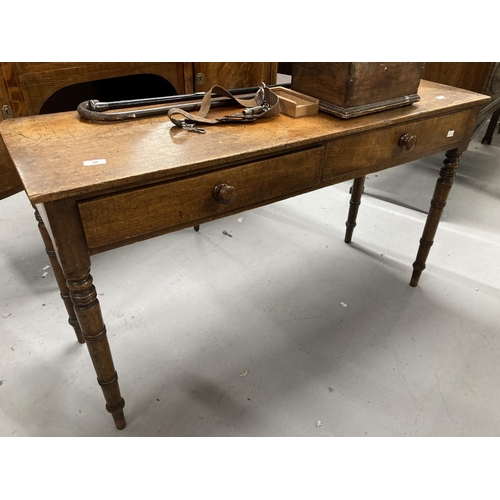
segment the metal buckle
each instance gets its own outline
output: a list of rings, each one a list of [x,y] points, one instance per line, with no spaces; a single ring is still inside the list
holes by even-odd
[[[204,134],[207,132],[203,129],[195,126],[195,123],[191,122],[186,121],[188,120],[183,120],[181,123],[182,128],[185,130],[202,134]]]

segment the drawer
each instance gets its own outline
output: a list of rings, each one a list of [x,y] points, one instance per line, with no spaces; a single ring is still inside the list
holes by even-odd
[[[374,171],[412,161],[425,156],[457,147],[461,141],[468,125],[470,111],[467,110],[450,115],[399,125],[376,131],[372,131],[352,137],[336,140],[327,144],[326,161],[324,179],[328,180],[358,170],[367,170]],[[409,139],[407,145],[399,140],[406,135]],[[366,169],[368,163],[371,168]]]
[[[179,180],[86,200],[79,203],[79,209],[89,248],[94,249],[110,246],[118,246],[128,240],[138,240],[150,235],[165,233],[171,228],[180,227],[215,218],[229,212],[243,211],[246,207],[254,207],[316,185],[320,182],[323,153],[323,147],[317,147],[305,151],[301,151]]]

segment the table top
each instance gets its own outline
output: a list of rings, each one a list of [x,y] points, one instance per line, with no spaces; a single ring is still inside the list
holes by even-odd
[[[224,164],[233,165],[263,156],[277,154],[345,136],[382,128],[400,123],[436,116],[479,106],[488,101],[489,97],[472,92],[422,80],[418,92],[421,100],[412,105],[345,120],[322,113],[299,118],[292,118],[282,114],[277,117],[248,124],[228,124],[216,126],[206,126],[206,134],[193,133],[173,126],[166,115],[120,122],[93,123],[81,118],[76,111],[6,120],[0,123],[0,133],[19,173],[26,191],[32,203],[43,203],[71,197],[84,197],[95,192],[140,186],[215,169]],[[229,114],[227,109],[218,112]]]

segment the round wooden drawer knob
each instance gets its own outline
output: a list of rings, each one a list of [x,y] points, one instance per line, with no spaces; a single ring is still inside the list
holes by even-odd
[[[404,147],[407,151],[410,151],[414,149],[416,145],[417,141],[417,139],[415,135],[410,136],[409,134],[405,134],[400,137],[400,138],[398,143],[400,147]]]
[[[237,195],[234,187],[224,183],[218,185],[214,187],[213,191],[213,195],[216,200],[222,204],[229,205],[235,200]]]

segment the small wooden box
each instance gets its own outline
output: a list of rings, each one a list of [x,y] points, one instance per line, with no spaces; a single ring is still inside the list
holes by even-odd
[[[272,88],[272,92],[278,96],[280,101],[280,109],[282,113],[295,118],[318,113],[319,107],[319,99],[305,95],[287,88],[278,86]]]
[[[420,99],[417,93],[422,73],[424,63],[407,63],[391,62],[387,63],[331,62],[315,63],[293,63],[291,89],[319,99],[319,109],[330,114],[343,118],[349,118],[412,104]]]

